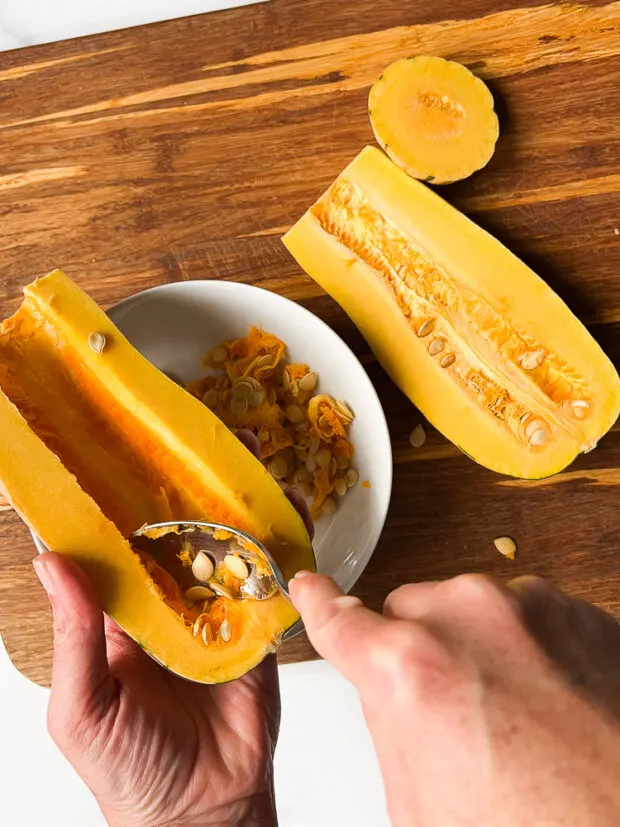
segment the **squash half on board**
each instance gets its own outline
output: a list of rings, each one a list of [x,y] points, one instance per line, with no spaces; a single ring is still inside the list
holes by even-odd
[[[409,177],[378,149],[366,147],[284,237],[283,242],[299,263],[350,315],[389,374],[434,426],[477,462],[500,473],[525,478],[542,478],[561,471],[581,452],[590,451],[616,420],[620,409],[620,384],[616,370],[594,339],[560,299],[533,271],[493,238],[423,184]]]
[[[21,516],[49,548],[74,558],[90,577],[105,611],[156,659],[179,675],[206,683],[228,681],[245,673],[276,647],[283,634],[299,617],[281,593],[263,601],[231,601],[219,596],[210,604],[210,616],[229,621],[226,641],[216,633],[211,641],[192,632],[202,607],[184,599],[177,583],[167,572],[134,551],[126,539],[143,524],[170,520],[199,519],[238,527],[265,544],[289,579],[299,568],[314,567],[311,543],[302,520],[264,467],[206,407],[150,364],[120,333],[103,311],[62,272],[57,271],[24,288],[25,300],[17,312],[0,326],[0,487]]]

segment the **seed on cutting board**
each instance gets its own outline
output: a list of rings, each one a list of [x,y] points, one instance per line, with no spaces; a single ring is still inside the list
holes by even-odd
[[[215,597],[214,591],[212,589],[205,586],[193,586],[185,591],[184,598],[190,601],[194,601],[207,600]]]
[[[224,597],[228,599],[235,599],[235,596],[231,590],[226,586],[217,581],[213,580],[209,583],[212,589],[218,596]]]
[[[348,487],[352,487],[356,485],[359,480],[359,474],[356,469],[350,468],[345,475],[345,480]]]
[[[493,539],[493,542],[497,550],[504,556],[512,560],[516,557],[517,546],[515,541],[510,537],[504,536]]]
[[[312,371],[299,380],[299,386],[300,390],[305,392],[314,390],[316,386],[317,382],[317,374]]]
[[[327,446],[322,446],[316,453],[315,457],[319,468],[323,469],[327,468],[330,464],[332,456],[331,452]]]
[[[104,351],[106,344],[106,338],[104,334],[100,332],[92,332],[89,337],[89,344],[93,351],[100,355]]]
[[[215,363],[222,363],[227,360],[228,353],[227,348],[221,346],[217,346],[212,352],[211,356],[211,360]]]
[[[209,623],[205,622],[203,626],[201,635],[204,645],[207,646],[213,641],[213,632],[211,627]]]
[[[286,416],[288,420],[292,423],[300,423],[304,421],[305,417],[301,409],[296,405],[291,405],[286,406]]]
[[[333,498],[328,496],[323,502],[322,507],[322,513],[329,515],[333,514],[337,511],[337,506],[336,502]]]
[[[225,556],[223,562],[225,567],[231,575],[240,580],[246,580],[250,574],[249,569],[245,561],[241,558],[235,555],[230,554]]]
[[[203,551],[199,551],[196,555],[192,563],[192,573],[196,579],[205,583],[209,581],[213,574],[214,568],[213,560]]]
[[[337,494],[342,497],[346,494],[348,487],[346,480],[342,478],[335,479],[334,488]]]
[[[412,447],[417,448],[421,447],[425,443],[426,439],[426,433],[424,427],[421,425],[417,425],[411,432],[409,440]]]
[[[221,639],[225,642],[229,642],[232,636],[232,627],[230,621],[226,618],[220,626],[219,632]]]

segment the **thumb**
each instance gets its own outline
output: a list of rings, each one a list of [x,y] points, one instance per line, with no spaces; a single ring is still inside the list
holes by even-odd
[[[332,578],[303,571],[297,574],[289,583],[290,596],[303,621],[310,641],[319,654],[327,660],[353,684],[358,685],[368,671],[368,663],[374,647],[379,644],[385,630],[389,627],[390,621],[365,607],[359,598],[344,594]]]
[[[109,703],[114,684],[110,676],[106,652],[103,614],[90,581],[79,567],[66,556],[49,551],[35,559],[32,564],[48,596],[53,610],[54,647],[51,694],[48,717],[48,724],[54,741],[67,743],[76,730],[100,717]]]

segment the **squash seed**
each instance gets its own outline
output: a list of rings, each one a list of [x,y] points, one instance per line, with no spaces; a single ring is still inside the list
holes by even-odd
[[[295,397],[299,395],[300,390],[299,385],[299,381],[295,379],[291,380],[288,390]]]
[[[566,413],[574,415],[578,419],[584,419],[587,415],[589,407],[589,403],[584,400],[568,400],[563,403],[563,408]]]
[[[232,627],[230,621],[226,618],[220,626],[219,632],[221,639],[225,642],[230,642],[232,635]]]
[[[99,354],[103,353],[106,345],[106,338],[104,334],[100,332],[92,332],[89,337],[89,344],[93,351]]]
[[[192,563],[192,573],[197,580],[205,583],[209,581],[213,574],[214,568],[214,564],[211,558],[203,551],[199,551],[196,555]]]
[[[235,599],[235,596],[231,590],[226,586],[222,584],[215,580],[210,581],[210,586],[213,591],[216,595],[230,599]]]
[[[330,463],[329,467],[329,471],[330,477],[335,477],[336,474],[338,469],[336,459],[335,457],[332,457]]]
[[[348,487],[346,480],[342,478],[335,479],[334,488],[337,494],[342,498],[347,493]]]
[[[219,400],[219,396],[218,392],[214,389],[210,389],[205,392],[202,398],[202,402],[209,408],[213,408],[217,406]]]
[[[234,399],[238,399],[249,400],[255,389],[249,378],[242,378],[235,383],[231,390],[231,394]]]
[[[248,408],[248,398],[233,398],[230,403],[230,408],[231,412],[239,416],[243,416],[246,412]]]
[[[201,635],[204,645],[207,646],[213,641],[213,632],[211,627],[209,623],[205,622],[203,626]]]
[[[353,420],[354,414],[346,403],[336,400],[334,404],[336,411],[343,419],[349,423]]]
[[[286,416],[289,421],[294,424],[304,422],[305,418],[304,414],[301,409],[296,405],[291,404],[286,406]]]
[[[264,399],[264,393],[261,391],[253,391],[248,401],[250,407],[259,407],[263,403]]]
[[[285,369],[282,374],[282,385],[285,390],[289,389],[291,378],[290,380],[290,375],[286,369]]]
[[[300,482],[310,482],[312,478],[312,475],[305,465],[303,465],[296,469],[293,475],[293,481],[297,483]]]
[[[510,537],[504,536],[493,539],[493,542],[498,552],[509,559],[514,560],[516,555],[517,547],[516,542]]]
[[[351,461],[348,457],[345,456],[336,458],[337,466],[338,470],[343,470],[347,469],[350,465]]]
[[[359,480],[359,474],[356,469],[350,468],[345,475],[345,480],[348,487],[352,487],[356,485]]]
[[[193,586],[185,591],[184,598],[193,602],[210,599],[215,597],[214,590],[205,586]]]
[[[207,614],[200,614],[196,620],[193,626],[193,636],[196,637],[200,634],[204,624],[207,619]]]
[[[317,470],[318,465],[315,456],[310,453],[306,461],[306,467],[308,471],[312,474]]]
[[[300,390],[305,392],[314,390],[316,386],[317,382],[317,373],[311,371],[303,377],[299,382],[299,386]]]
[[[316,454],[319,448],[321,443],[321,438],[315,434],[311,436],[309,448],[308,450],[310,455]]]
[[[539,430],[544,430],[542,422],[538,420],[534,419],[526,424],[525,430],[525,434],[528,439],[532,437],[535,432]]]
[[[322,504],[322,513],[326,515],[330,515],[335,513],[337,509],[337,502],[331,497],[329,496],[325,498]]]
[[[548,438],[547,433],[543,428],[539,428],[533,432],[529,439],[530,444],[538,447],[546,444]]]
[[[269,471],[275,479],[284,479],[288,474],[288,465],[284,457],[277,455],[271,460],[268,466]]]
[[[231,575],[240,580],[246,580],[249,576],[249,569],[247,564],[241,557],[231,554],[225,556],[223,564]]]
[[[417,328],[416,333],[421,338],[425,337],[431,333],[435,326],[436,320],[432,318],[423,321]]]
[[[428,351],[431,356],[434,356],[440,353],[444,349],[445,343],[445,339],[439,338],[432,341]]]
[[[267,354],[260,357],[257,362],[257,367],[262,369],[274,367],[273,360],[271,355]]]
[[[521,365],[526,370],[533,370],[539,367],[543,360],[545,355],[544,350],[538,350],[526,353],[521,359]]]
[[[316,453],[316,461],[320,469],[327,469],[331,462],[332,456],[330,449],[326,446],[322,446]]]
[[[423,425],[419,424],[412,431],[409,438],[410,443],[412,447],[417,448],[421,447],[425,443],[426,439],[426,433]]]
[[[456,361],[456,357],[454,353],[449,353],[444,356],[440,359],[440,364],[442,368],[447,368],[451,366]],[[495,405],[501,400],[497,399]]]
[[[225,347],[220,345],[213,350],[211,354],[211,358],[212,362],[217,363],[221,363],[225,362],[228,356],[228,351]]]

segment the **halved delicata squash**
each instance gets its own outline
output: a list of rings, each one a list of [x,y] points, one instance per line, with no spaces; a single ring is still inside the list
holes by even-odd
[[[214,684],[243,675],[276,647],[283,634],[299,617],[281,592],[264,601],[229,600],[217,594],[209,600],[208,615],[217,623],[214,635],[195,634],[197,618],[204,613],[204,598],[189,599],[171,573],[132,548],[126,539],[143,524],[175,520],[204,520],[237,527],[267,546],[288,579],[300,568],[314,568],[312,546],[302,520],[265,468],[207,408],[150,364],[120,333],[103,311],[62,272],[56,271],[26,287],[23,305],[0,328],[0,487],[21,516],[49,548],[74,558],[91,579],[104,609],[155,658],[176,673],[191,679]]]
[[[486,165],[492,156],[500,132],[492,95],[484,82],[463,65],[436,56],[418,56],[396,60],[386,68],[371,89],[369,97],[369,116],[377,141],[392,159],[411,176],[436,184],[445,184],[465,178]]]
[[[343,307],[364,335],[383,366],[412,401],[443,434],[481,464],[500,473],[525,478],[543,478],[564,469],[580,452],[590,451],[616,420],[620,409],[620,383],[616,370],[594,339],[560,299],[533,271],[493,238],[423,184],[410,178],[379,150],[367,146],[284,237],[284,243],[303,268]]]

